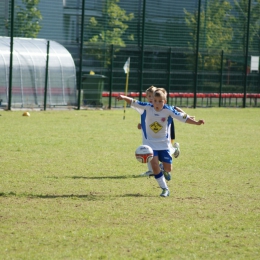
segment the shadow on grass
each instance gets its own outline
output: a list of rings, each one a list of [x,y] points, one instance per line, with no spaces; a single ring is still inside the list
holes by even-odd
[[[67,194],[61,195],[41,194],[36,194],[22,193],[18,194],[14,192],[11,192],[7,193],[0,193],[0,197],[9,197],[14,196],[19,198],[23,197],[32,198],[52,199],[61,198],[69,198],[86,199],[90,201],[99,200],[103,200],[120,197],[120,198],[125,197],[152,197],[138,193],[134,194],[112,195],[103,195],[105,194],[94,192],[96,193],[90,193],[85,195],[75,194],[71,194],[65,195]]]
[[[122,176],[64,176],[60,177],[56,176],[47,176],[44,178],[51,178],[56,179],[63,178],[80,179],[100,180],[103,179],[123,179],[144,178],[149,178],[148,176],[136,175],[124,175]]]
[[[84,199],[91,201],[103,200],[104,201],[110,199],[132,197],[140,197],[144,198],[159,197],[156,195],[146,195],[138,193],[126,194],[117,195],[113,195],[95,192],[89,192],[89,194],[79,195],[81,194],[65,194],[61,195],[41,194],[20,193],[11,192],[7,193],[1,192],[0,197],[10,197],[14,196],[20,198],[24,197],[29,198],[53,199],[60,198]],[[178,201],[191,201],[189,200],[198,201],[205,200],[205,198],[199,197],[176,197],[175,200]]]
[[[96,180],[105,179],[121,179],[138,178],[144,178],[143,176],[139,175],[125,175],[123,176],[95,176],[91,177],[85,176],[66,176],[66,178],[79,179],[92,179],[90,180],[98,179]]]

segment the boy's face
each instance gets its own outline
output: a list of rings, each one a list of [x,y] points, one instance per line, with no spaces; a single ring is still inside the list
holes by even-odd
[[[165,100],[161,97],[154,96],[153,99],[152,103],[154,107],[155,110],[157,111],[161,111],[165,103]]]
[[[153,93],[149,92],[146,94],[146,98],[149,103],[152,103],[153,99]]]

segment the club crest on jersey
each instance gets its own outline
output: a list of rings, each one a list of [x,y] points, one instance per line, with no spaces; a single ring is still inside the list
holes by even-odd
[[[161,121],[164,122],[165,122],[166,118],[161,118]]]
[[[155,122],[150,125],[150,129],[155,133],[159,132],[163,127],[157,122]]]

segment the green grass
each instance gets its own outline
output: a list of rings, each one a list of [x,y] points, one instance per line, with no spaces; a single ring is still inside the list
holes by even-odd
[[[171,193],[170,197],[162,199],[159,195],[161,191],[154,178],[140,177],[140,173],[147,171],[146,166],[137,162],[134,157],[135,148],[141,144],[141,132],[136,127],[140,120],[137,112],[127,108],[125,121],[123,118],[123,110],[85,110],[30,112],[32,117],[23,117],[21,112],[0,111],[1,138],[0,151],[0,259],[141,259],[260,259],[260,154],[259,150],[260,130],[260,110],[251,108],[243,109],[211,108],[207,109],[186,109],[188,113],[206,121],[204,126],[195,126],[176,122],[176,139],[181,145],[181,156],[173,162],[172,180],[168,183]]]

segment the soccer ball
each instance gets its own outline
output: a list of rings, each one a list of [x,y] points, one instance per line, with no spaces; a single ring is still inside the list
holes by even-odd
[[[28,112],[24,112],[23,115],[24,116],[30,117],[30,113]]]
[[[146,163],[150,162],[153,158],[153,151],[151,147],[147,145],[141,145],[136,149],[135,154],[135,156],[137,160],[141,163]]]

